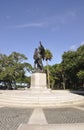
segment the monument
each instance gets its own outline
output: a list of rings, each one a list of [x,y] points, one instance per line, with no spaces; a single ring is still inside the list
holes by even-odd
[[[35,48],[34,55],[33,54],[34,62],[34,68],[31,78],[31,88],[38,90],[42,90],[46,88],[47,84],[46,86],[46,73],[44,73],[43,65],[42,61],[44,60],[45,54],[45,49],[40,40],[38,48]]]
[[[45,54],[45,50],[40,40],[39,45],[39,47],[37,48],[35,48],[34,57],[33,55],[34,61],[34,72],[38,72],[41,73],[45,70],[43,70],[43,65],[42,60],[44,60]]]

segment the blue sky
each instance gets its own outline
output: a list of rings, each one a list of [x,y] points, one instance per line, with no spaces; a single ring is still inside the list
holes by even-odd
[[[48,63],[52,65],[61,62],[61,57],[64,52],[65,51],[72,50],[70,49],[74,50],[82,44],[84,44],[84,0],[0,0],[0,53],[6,54],[8,55],[12,53],[14,51],[25,54],[28,58],[28,62],[32,64],[33,66],[33,57],[34,49],[39,46],[39,41],[41,41],[45,48],[49,49],[52,53],[53,54],[53,58],[51,62]]]

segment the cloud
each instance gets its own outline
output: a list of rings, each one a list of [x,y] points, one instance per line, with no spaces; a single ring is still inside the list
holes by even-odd
[[[74,51],[79,47],[83,45],[84,45],[84,41],[78,44],[73,44],[70,48],[70,50]]]
[[[58,13],[60,14],[55,14],[49,17],[48,16],[46,20],[49,20],[51,22],[57,22],[55,21],[62,23],[65,23],[63,22],[67,20],[68,22],[71,18],[71,20],[77,17],[76,11],[66,11],[68,12]]]
[[[71,46],[70,49],[71,50],[75,51],[77,49],[78,45],[76,44],[75,44]]]
[[[80,45],[84,45],[84,41],[80,43],[82,44]]]
[[[23,24],[11,25],[6,28],[8,28],[12,29],[23,28],[27,28],[38,27],[39,28],[44,27],[48,28],[46,27],[51,27],[51,31],[54,32],[57,30],[59,30],[60,26],[61,25],[69,23],[72,19],[73,20],[74,17],[75,19],[76,15],[75,11],[70,11],[60,14],[55,14],[51,16],[51,15],[48,17],[42,17],[44,18],[40,19],[40,22],[39,22],[34,23],[36,22],[32,23],[34,22],[31,23]],[[8,15],[7,18],[10,18]]]
[[[55,31],[59,31],[59,26],[55,26],[51,28],[51,30],[54,34]]]
[[[10,19],[12,17],[8,15],[7,14],[6,19]]]
[[[65,13],[59,15],[58,18],[57,18],[59,23],[64,24],[65,24],[75,19],[76,17],[76,12],[74,11],[69,11]]]
[[[25,24],[13,25],[8,26],[8,28],[15,29],[19,28],[23,28],[36,27],[43,27],[44,25],[44,23],[27,23],[29,24]]]
[[[76,20],[77,16],[76,11],[68,11],[66,12],[65,12],[57,14],[56,13],[51,16],[51,15],[47,17],[46,16],[43,20],[45,21],[42,21],[46,23],[45,26],[46,27],[50,27],[52,32],[58,31],[61,27],[63,24],[64,26],[68,24],[70,25],[71,22],[72,24],[72,20],[74,22]]]

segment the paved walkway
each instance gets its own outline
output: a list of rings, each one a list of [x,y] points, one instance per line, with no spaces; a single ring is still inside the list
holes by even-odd
[[[19,130],[84,130],[84,124],[63,124],[59,125],[58,124],[54,125],[24,125],[19,128]]]
[[[29,119],[28,124],[22,124],[19,126],[17,130],[29,130],[27,129],[32,130],[57,130],[55,129],[60,130],[84,130],[84,109],[83,107],[81,112],[81,107],[77,107],[75,106],[76,107],[66,108],[53,108],[55,109],[49,108],[44,108],[46,109],[39,108],[35,108],[30,118]]]
[[[84,130],[84,104],[80,105],[77,105],[65,107],[46,108],[40,108],[42,107],[34,108],[15,108],[1,107],[0,110],[0,130]]]
[[[57,130],[84,130],[84,96],[83,96],[66,91],[56,91],[44,93],[31,93],[28,91],[0,91],[0,130]],[[40,103],[41,101],[41,105]]]

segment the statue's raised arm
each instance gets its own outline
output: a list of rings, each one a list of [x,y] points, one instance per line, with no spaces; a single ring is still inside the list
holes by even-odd
[[[42,44],[40,40],[40,46],[41,54],[44,61],[45,51],[44,46]]]

